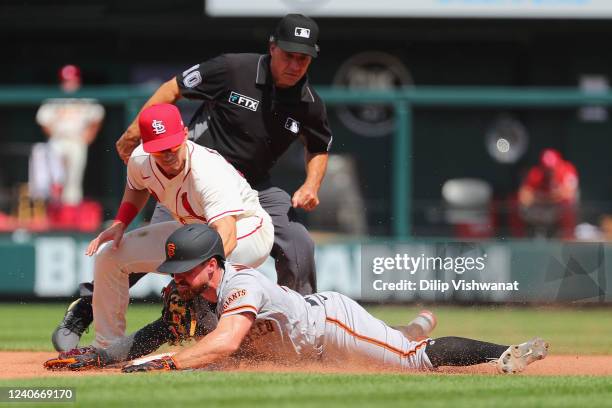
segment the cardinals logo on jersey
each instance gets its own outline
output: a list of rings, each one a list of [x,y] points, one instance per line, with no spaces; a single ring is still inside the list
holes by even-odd
[[[167,254],[168,258],[172,258],[175,254],[176,246],[174,243],[171,242],[167,244]]]

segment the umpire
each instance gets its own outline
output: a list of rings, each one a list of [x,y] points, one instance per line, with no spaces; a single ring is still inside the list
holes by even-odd
[[[332,137],[324,104],[308,81],[307,70],[319,51],[318,40],[319,30],[315,21],[301,14],[289,14],[280,20],[274,33],[269,40],[269,54],[224,54],[194,66],[161,85],[143,107],[164,103],[174,103],[181,97],[203,101],[188,126],[190,139],[202,145],[216,150],[244,175],[252,187],[258,191],[261,205],[271,216],[275,230],[275,240],[271,255],[275,260],[279,284],[287,286],[303,294],[310,294],[316,291],[316,274],[314,258],[314,244],[304,226],[291,220],[292,208],[302,208],[310,212],[319,205],[318,191],[325,174]],[[298,137],[305,147],[306,180],[291,197],[283,190],[271,184],[269,171],[281,156]],[[76,334],[76,341],[91,322],[91,308],[89,301],[93,287],[89,282],[81,285],[81,298],[72,304],[53,336],[53,342],[57,349],[70,349]],[[121,158],[127,162],[132,152],[141,142],[136,118],[117,142],[116,147]],[[158,204],[151,222],[170,220],[169,213]],[[132,275],[130,280],[132,285],[141,277]]]

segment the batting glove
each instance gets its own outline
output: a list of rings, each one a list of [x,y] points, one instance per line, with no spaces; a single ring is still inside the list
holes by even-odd
[[[121,372],[128,373],[140,372],[157,371],[165,371],[176,370],[178,369],[175,362],[171,356],[164,356],[164,357],[146,362],[141,364],[129,365],[123,367]]]

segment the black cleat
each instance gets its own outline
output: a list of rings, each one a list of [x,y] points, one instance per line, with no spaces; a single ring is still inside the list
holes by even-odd
[[[71,303],[66,312],[62,321],[52,334],[52,342],[55,349],[60,352],[71,350],[76,348],[82,335],[93,321],[93,312],[91,302],[91,297],[82,297]]]

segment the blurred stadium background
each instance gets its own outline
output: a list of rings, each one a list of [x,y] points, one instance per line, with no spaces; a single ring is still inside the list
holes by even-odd
[[[114,215],[123,191],[125,170],[115,151],[114,143],[157,85],[190,66],[224,52],[266,52],[268,38],[279,17],[293,10],[315,17],[321,29],[321,55],[310,67],[310,79],[327,103],[334,136],[333,153],[321,195],[321,207],[314,212],[297,214],[316,238],[319,290],[333,289],[366,301],[594,303],[610,303],[612,218],[612,172],[608,157],[612,150],[609,79],[612,59],[604,47],[612,37],[612,5],[585,1],[481,1],[467,0],[359,2],[314,0],[216,1],[114,1],[108,0],[43,2],[7,0],[0,4],[0,35],[4,57],[0,72],[0,252],[3,264],[0,276],[0,296],[5,299],[66,298],[76,294],[78,282],[91,277],[91,260],[82,255],[89,239]],[[28,162],[33,144],[46,140],[34,118],[43,99],[63,96],[57,85],[57,69],[68,63],[80,66],[84,86],[77,96],[96,98],[107,109],[100,135],[90,147],[84,185],[88,206],[70,223],[58,226],[48,221],[48,208],[27,196]],[[488,255],[487,268],[481,273],[466,273],[463,278],[479,281],[521,281],[521,293],[461,292],[369,293],[362,248],[376,252],[382,242],[385,252],[455,257]],[[517,205],[517,193],[523,179],[544,148],[554,148],[576,167],[580,185],[576,224],[570,237],[530,230]],[[276,167],[274,177],[278,184],[292,193],[303,180],[302,149],[296,144]],[[165,279],[151,275],[132,289],[135,297],[155,296]],[[422,278],[451,280],[455,272],[443,270],[428,271]],[[180,107],[187,121],[196,106],[182,101]],[[539,219],[546,225],[552,223],[544,213]]]

